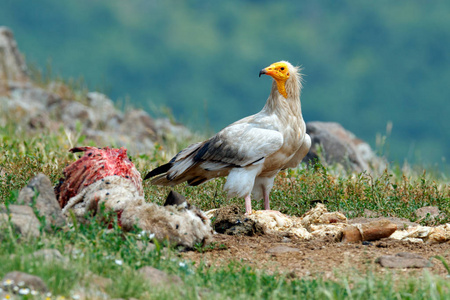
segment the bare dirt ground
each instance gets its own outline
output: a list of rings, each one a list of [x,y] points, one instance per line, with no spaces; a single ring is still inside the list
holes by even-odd
[[[426,268],[430,273],[446,276],[447,272],[441,262],[431,256],[439,255],[450,261],[450,243],[434,244],[423,244],[385,239],[377,241],[361,243],[346,243],[322,240],[303,241],[292,238],[266,235],[246,236],[234,236],[222,234],[214,234],[215,249],[203,252],[191,251],[182,253],[182,257],[197,263],[202,261],[212,266],[224,266],[233,261],[240,261],[257,269],[275,273],[279,272],[284,273],[293,278],[315,278],[334,279],[343,274],[364,274],[369,270],[382,274],[394,270],[381,267],[375,260],[379,257],[385,255],[394,255],[400,252],[415,253],[431,261],[432,267]],[[396,269],[401,275],[407,273],[411,275],[422,271],[422,269],[413,268],[411,269]]]

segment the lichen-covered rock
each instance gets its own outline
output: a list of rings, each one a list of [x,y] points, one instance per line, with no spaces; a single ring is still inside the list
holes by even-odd
[[[382,267],[393,268],[427,268],[432,266],[431,262],[418,254],[405,252],[402,252],[395,255],[386,255],[376,258],[375,262],[380,264]]]
[[[178,141],[183,140],[192,136],[191,132],[185,127],[179,124],[174,124],[167,119],[155,120],[146,111],[136,109],[130,110],[125,113],[115,107],[113,101],[106,96],[98,92],[80,93],[62,82],[58,81],[50,82],[46,87],[39,87],[29,80],[25,62],[18,49],[11,30],[5,27],[0,27],[0,126],[9,122],[14,121],[19,131],[49,132],[57,132],[63,127],[69,136],[72,133],[85,135],[87,141],[91,141],[100,146],[115,145],[127,147],[132,154],[147,153],[153,149],[156,142],[163,140]]]
[[[3,277],[2,282],[8,282],[12,286],[18,286],[19,282],[22,288],[28,288],[35,291],[43,293],[48,292],[48,288],[44,281],[40,277],[22,272],[17,271],[13,271],[8,273]]]
[[[43,174],[40,173],[29,181],[28,185],[20,191],[17,202],[23,204],[34,207],[37,209],[39,216],[45,217],[46,225],[46,230],[50,230],[52,226],[59,227],[63,226],[65,223],[65,219],[62,214],[61,209],[59,205],[49,178]]]
[[[40,249],[40,250],[33,252],[31,255],[33,258],[42,259],[47,262],[59,262],[68,263],[69,259],[68,258],[63,256],[57,249]]]
[[[425,221],[428,225],[432,225],[436,223],[436,221],[440,219],[445,217],[445,215],[444,214],[440,212],[439,208],[435,206],[427,206],[417,209],[414,213],[419,219],[419,221]]]
[[[28,81],[27,69],[23,55],[19,51],[15,40],[12,31],[6,27],[1,26],[0,29],[0,80],[5,81],[18,81],[23,82]]]
[[[175,285],[179,286],[183,284],[183,282],[179,276],[174,275],[170,275],[158,269],[154,268],[150,266],[145,266],[139,269],[138,270],[138,271],[148,282],[151,286],[157,287]]]
[[[275,254],[293,253],[301,252],[300,251],[300,249],[286,246],[275,246],[277,247],[273,247],[267,250],[266,253]]]
[[[10,205],[7,207],[4,205],[0,205],[0,228],[4,228],[6,226],[12,226],[13,230],[20,235],[25,238],[32,237],[38,237],[40,234],[40,228],[41,224],[34,213],[32,208],[28,206],[24,205]],[[2,234],[3,234],[4,230],[0,230],[0,238]]]
[[[321,122],[315,121],[306,123],[306,129],[311,138],[312,144],[309,152],[303,161],[309,163],[317,159],[324,164],[329,165],[337,164],[343,166],[346,170],[351,172],[374,171],[379,172],[383,171],[386,167],[385,161],[376,155],[367,143],[359,139],[351,132],[343,128],[340,124],[333,122]]]
[[[88,105],[92,110],[95,117],[94,122],[98,126],[110,128],[113,130],[117,130],[120,124],[123,120],[123,113],[115,108],[113,101],[103,94],[98,92],[89,92],[87,95]]]

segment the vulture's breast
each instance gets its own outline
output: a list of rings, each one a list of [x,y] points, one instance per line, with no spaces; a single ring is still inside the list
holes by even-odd
[[[282,147],[276,152],[266,158],[263,169],[260,175],[262,177],[268,177],[275,176],[292,158],[301,146],[303,142],[304,136],[304,125],[302,126],[296,122],[294,122],[295,126],[288,126],[283,129],[284,142]]]

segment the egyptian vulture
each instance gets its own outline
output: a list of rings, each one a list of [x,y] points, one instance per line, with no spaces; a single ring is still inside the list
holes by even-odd
[[[260,112],[242,119],[226,127],[206,141],[193,144],[181,151],[167,163],[158,167],[147,174],[145,179],[152,178],[151,183],[157,185],[171,186],[186,182],[192,186],[196,186],[214,178],[228,176],[224,188],[229,197],[237,197],[244,198],[246,213],[251,215],[251,194],[256,199],[264,198],[264,206],[265,210],[270,210],[269,197],[275,177],[280,170],[296,167],[308,152],[311,144],[311,139],[307,133],[301,110],[300,96],[302,79],[298,67],[294,67],[288,61],[279,61],[260,71],[259,76],[263,74],[271,76],[274,80],[272,85],[272,89],[265,105]]]

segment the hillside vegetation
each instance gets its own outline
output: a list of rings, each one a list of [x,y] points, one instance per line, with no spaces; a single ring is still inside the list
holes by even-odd
[[[180,258],[180,254],[173,248],[163,248],[157,241],[153,247],[148,237],[138,231],[125,234],[115,222],[112,229],[107,231],[101,218],[93,218],[87,225],[75,224],[62,230],[33,239],[24,239],[11,231],[5,235],[0,235],[2,246],[0,250],[0,277],[11,271],[17,270],[41,277],[50,289],[49,299],[63,299],[58,297],[77,299],[127,298],[132,297],[139,299],[172,299],[182,297],[186,299],[210,298],[219,299],[290,299],[297,298],[320,299],[445,299],[450,287],[447,279],[427,271],[399,275],[394,272],[377,273],[371,261],[366,262],[366,272],[362,273],[350,270],[343,272],[335,270],[336,280],[325,279],[311,268],[312,275],[301,279],[281,270],[274,273],[266,270],[261,266],[251,266],[237,256],[233,262],[216,266],[207,261],[196,263]],[[363,215],[366,208],[385,216],[405,217],[417,222],[414,212],[418,207],[436,205],[443,214],[437,220],[421,219],[422,224],[448,223],[450,194],[450,188],[447,183],[428,174],[404,174],[400,170],[388,171],[376,177],[364,173],[345,176],[338,176],[317,164],[314,168],[287,171],[277,177],[272,195],[273,209],[286,213],[299,216],[311,208],[317,201],[325,203],[329,210],[339,210],[352,217]],[[63,168],[76,159],[68,150],[72,143],[64,131],[47,135],[30,135],[15,128],[14,123],[0,128],[0,202],[8,205],[16,203],[18,192],[35,174],[42,172],[51,178],[52,184],[56,184],[61,176]],[[224,180],[215,180],[198,187],[177,186],[176,190],[186,196],[190,202],[205,210],[236,203],[243,209],[243,199],[227,199],[222,189]],[[178,277],[182,284],[153,286],[138,270],[144,266],[151,266]],[[141,174],[168,159],[156,149],[153,154],[136,156],[132,158]],[[146,181],[144,188],[146,201],[161,203],[170,189],[152,186]],[[55,260],[33,256],[36,251],[44,249],[58,250],[64,256]],[[214,243],[207,247],[198,246],[194,251],[205,252],[214,250],[227,251],[227,246]],[[4,293],[0,292],[6,299],[12,295],[3,282]],[[29,296],[17,299],[41,299]],[[262,204],[258,203],[254,209],[262,209]],[[448,253],[439,253],[448,259]]]
[[[447,54],[450,44],[450,3],[444,1],[432,2],[415,1],[389,3],[346,1],[337,3],[331,0],[318,3],[309,1],[228,1],[211,3],[207,1],[178,2],[172,1],[53,1],[7,1],[1,3],[0,16],[1,24],[13,28],[20,47],[30,61],[45,70],[50,59],[53,72],[64,77],[84,76],[91,90],[100,87],[115,99],[124,101],[129,94],[131,103],[160,114],[164,106],[179,120],[200,132],[217,130],[239,118],[257,112],[263,105],[269,91],[269,79],[257,79],[258,70],[282,58],[304,67],[305,87],[302,99],[305,120],[336,121],[375,146],[375,134],[388,135],[388,147],[382,149],[390,160],[446,164],[443,158],[450,158],[449,104],[450,60]],[[392,130],[385,128],[390,121],[393,125]]]
[[[208,246],[196,245],[192,251],[182,253],[172,247],[166,247],[138,229],[131,232],[123,232],[116,219],[107,227],[100,213],[85,224],[74,223],[59,230],[45,234],[46,218],[40,218],[40,237],[24,238],[3,221],[0,233],[0,278],[12,271],[19,271],[39,276],[50,290],[35,296],[27,294],[22,297],[16,294],[34,292],[22,287],[14,292],[15,283],[4,280],[0,286],[0,298],[19,299],[67,299],[108,299],[133,297],[137,299],[197,299],[201,298],[228,299],[290,299],[297,298],[320,299],[399,299],[443,299],[448,295],[450,284],[442,275],[446,272],[443,264],[434,259],[434,269],[406,274],[379,270],[371,258],[363,263],[363,273],[354,266],[348,268],[342,264],[336,270],[326,261],[321,262],[327,265],[333,280],[311,267],[308,276],[299,276],[293,271],[265,269],[270,266],[262,263],[254,265],[238,256],[233,257],[232,261],[203,259],[199,261],[187,259],[183,255],[212,252],[230,251],[226,244],[214,242]],[[317,164],[308,168],[290,169],[277,176],[271,198],[272,208],[293,216],[300,216],[321,201],[331,211],[340,211],[350,218],[364,215],[367,209],[381,216],[402,217],[428,226],[449,222],[450,187],[446,178],[427,172],[404,171],[396,167],[376,175],[365,173],[342,175],[336,170]],[[0,214],[4,215],[4,205],[17,204],[18,192],[40,171],[49,177],[53,186],[58,183],[66,166],[78,158],[67,151],[73,146],[96,145],[78,131],[61,126],[59,130],[43,128],[32,130],[19,126],[14,118],[6,117],[0,127]],[[197,187],[178,186],[174,189],[187,197],[189,202],[204,210],[236,204],[243,210],[243,199],[227,199],[223,189],[224,179],[217,179]],[[155,145],[153,152],[133,155],[132,160],[142,174],[166,161],[169,155],[194,140],[185,139],[173,146],[173,141]],[[162,204],[170,188],[153,186],[148,181],[144,183],[145,201]],[[449,259],[448,242],[441,246],[425,245],[417,246],[431,259],[438,254],[444,263]],[[169,276],[168,283],[155,286],[140,270],[144,267],[154,267]],[[436,206],[441,213],[437,218],[415,216],[415,210],[425,206]],[[365,251],[380,248],[372,244],[361,249],[359,244],[345,246],[358,256],[357,260],[364,260]],[[66,100],[76,100],[81,91],[67,85]],[[322,246],[337,251],[336,247],[345,244],[328,241]],[[265,250],[269,242],[265,236],[258,237],[261,248]],[[55,257],[37,256],[40,250],[60,254]],[[305,242],[294,240],[295,245],[305,247]],[[254,209],[262,209],[262,202],[254,204]]]

